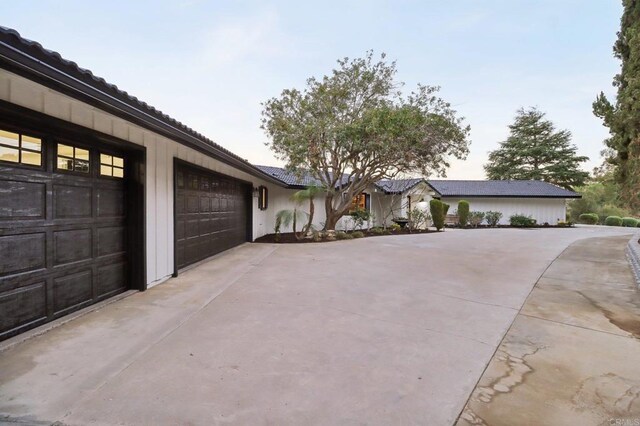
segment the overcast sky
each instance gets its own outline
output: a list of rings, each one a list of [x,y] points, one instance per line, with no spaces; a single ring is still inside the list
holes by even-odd
[[[337,58],[363,56],[368,49],[384,52],[398,63],[398,77],[410,90],[417,83],[442,86],[441,93],[471,124],[471,153],[465,162],[455,162],[448,173],[448,178],[471,179],[484,178],[483,165],[490,150],[507,137],[507,126],[520,106],[538,106],[561,128],[570,129],[580,154],[590,156],[589,170],[600,162],[599,152],[607,132],[591,111],[591,104],[598,92],[615,93],[610,83],[620,64],[611,55],[622,9],[619,0],[559,0],[355,1],[291,2],[178,0],[162,2],[142,1],[20,1],[4,1],[0,6],[0,24],[18,30],[23,36],[37,41],[204,134],[255,164],[279,165],[264,143],[268,140],[259,127],[261,102],[288,88],[302,88],[307,77],[329,74]]]

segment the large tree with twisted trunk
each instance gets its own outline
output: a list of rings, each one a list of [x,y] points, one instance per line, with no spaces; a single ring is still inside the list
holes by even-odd
[[[348,212],[354,197],[378,180],[405,174],[419,173],[425,176],[432,174],[444,176],[451,157],[464,159],[468,153],[469,139],[469,128],[446,101],[437,96],[438,87],[421,85],[404,97],[400,89],[402,84],[395,80],[396,62],[387,62],[384,54],[378,59],[369,51],[364,58],[338,60],[338,66],[331,74],[320,79],[310,78],[304,90],[286,89],[278,96],[263,103],[262,127],[271,140],[267,144],[281,160],[286,161],[288,170],[301,173],[311,173],[325,190],[326,230],[334,230],[338,220]]]

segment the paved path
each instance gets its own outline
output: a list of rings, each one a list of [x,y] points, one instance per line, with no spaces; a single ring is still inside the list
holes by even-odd
[[[481,379],[461,417],[458,425],[640,425],[640,294],[625,258],[626,236],[583,240],[573,244],[548,268],[531,293]]]
[[[450,425],[456,421],[468,398],[532,288],[547,266],[572,242],[585,238],[628,233],[623,229],[593,227],[566,229],[448,231],[436,234],[380,237],[315,245],[244,245],[146,292],[136,294],[0,353],[0,413],[5,419],[74,425],[195,424],[413,424]]]

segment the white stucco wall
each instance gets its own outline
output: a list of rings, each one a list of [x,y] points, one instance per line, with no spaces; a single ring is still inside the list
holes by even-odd
[[[262,185],[268,186],[270,194],[277,193],[280,188],[167,138],[133,124],[29,80],[4,70],[0,69],[0,99],[118,138],[146,148],[146,232],[147,284],[151,286],[164,280],[172,274],[174,267],[173,182],[173,159],[177,158],[220,173],[250,182],[254,187]],[[257,210],[257,197],[253,196],[253,239],[273,231],[270,222],[275,206],[271,206],[265,211]]]
[[[555,226],[560,221],[564,221],[566,216],[566,199],[534,198],[480,198],[470,197],[464,199],[470,203],[470,211],[498,211],[504,214],[499,224],[509,224],[509,217],[516,214],[522,214],[531,216],[540,224],[548,223]],[[457,206],[461,198],[451,198],[443,197],[442,201],[450,204],[449,213],[454,215],[457,211]]]

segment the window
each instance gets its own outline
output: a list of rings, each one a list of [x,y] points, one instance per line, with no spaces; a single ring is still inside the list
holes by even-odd
[[[100,153],[100,175],[118,178],[124,178],[124,159],[116,156]]]
[[[368,194],[363,193],[358,195],[353,198],[351,206],[348,213],[352,213],[358,210],[368,210],[367,195]]]
[[[264,186],[259,186],[258,189],[258,205],[260,210],[266,210],[268,206],[268,188]]]
[[[89,173],[90,169],[89,156],[89,152],[88,150],[68,145],[58,143],[57,148],[57,170],[71,171],[83,173]]]
[[[0,161],[4,161],[14,163],[18,163],[26,165],[42,166],[42,141],[38,138],[21,134],[0,130]]]

